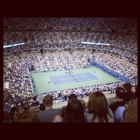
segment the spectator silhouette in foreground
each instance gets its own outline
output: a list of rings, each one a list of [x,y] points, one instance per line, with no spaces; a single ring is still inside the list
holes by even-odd
[[[54,109],[52,108],[53,104],[53,100],[52,96],[48,94],[49,95],[47,95],[44,97],[43,102],[45,106],[45,110],[41,112],[38,113],[39,121],[40,122],[52,122],[53,119],[55,115],[60,115],[61,117],[62,113],[61,109]]]
[[[86,106],[86,102],[82,99],[80,99],[78,100],[82,103],[84,112],[87,112],[88,110]]]
[[[40,111],[44,111],[45,110],[45,106],[43,102],[42,105],[41,103],[39,107]]]
[[[126,121],[126,123],[130,122],[128,123],[138,122],[138,95],[137,97],[138,93],[138,89],[136,89],[135,93],[135,97],[133,98],[123,106],[117,108],[116,112],[115,113],[116,122],[117,122],[121,123],[119,122],[125,123]]]
[[[135,95],[133,91],[132,92],[132,87],[131,83],[124,83],[123,88],[124,86],[125,91],[124,98],[125,101],[129,101],[133,98],[134,98]]]
[[[68,102],[66,109],[66,112],[64,117],[63,118],[59,115],[56,115],[53,120],[52,122],[56,122],[67,123],[81,123],[85,122],[84,117],[83,105],[82,104],[79,100],[75,98],[71,98]]]
[[[87,122],[103,123],[114,122],[114,118],[113,113],[109,107],[108,108],[108,103],[106,98],[104,94],[100,92],[96,91],[98,92],[93,92],[89,97],[88,104],[87,102],[88,111],[89,112],[85,113],[85,118],[86,122]]]
[[[112,111],[112,112],[116,111],[116,109],[120,106],[124,106],[126,102],[127,101],[124,101],[123,97],[124,99],[125,90],[123,88],[119,87],[116,89],[116,102],[113,103],[109,105],[109,107]]]
[[[38,117],[37,112],[33,109],[28,109],[24,111],[21,115],[21,116],[18,121],[20,123],[33,123],[34,121],[34,123],[37,122],[38,122]]]
[[[68,100],[68,101],[73,98],[77,98],[76,94],[73,93],[69,95]],[[62,117],[64,117],[65,116],[66,108],[68,106],[63,106],[62,109]]]
[[[17,107],[15,111],[14,110],[13,120],[14,122],[18,122],[18,121],[22,114],[25,110],[25,109],[21,107]]]
[[[122,122],[138,122],[138,87],[135,92],[135,96],[129,103],[125,105],[125,109],[127,110],[124,111],[123,118]]]
[[[15,110],[16,110],[16,107],[12,107],[10,110],[10,121],[14,122],[13,118]]]
[[[9,123],[13,121],[10,121],[10,113],[7,111],[3,111],[3,122],[5,123]]]

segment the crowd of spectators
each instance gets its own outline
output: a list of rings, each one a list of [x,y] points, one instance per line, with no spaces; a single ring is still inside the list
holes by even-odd
[[[64,70],[68,68],[74,69],[76,68],[87,67],[91,64],[87,61],[88,58],[93,59],[93,54],[90,53],[94,49],[96,50],[94,60],[100,64],[130,79],[137,77],[137,68],[129,66],[124,62],[128,62],[132,64],[137,65],[137,39],[136,35],[126,34],[105,33],[78,31],[35,31],[21,31],[15,30],[14,32],[9,30],[10,31],[4,31],[3,41],[3,45],[7,45],[16,43],[25,42],[26,44],[22,46],[18,46],[10,48],[5,48],[4,50],[3,63],[4,61],[3,72],[3,77],[4,81],[9,83],[9,90],[4,90],[3,95],[4,122],[39,122],[40,120],[35,112],[29,108],[34,108],[34,106],[38,106],[37,109],[40,113],[49,108],[44,103],[44,101],[47,105],[47,99],[43,101],[43,97],[50,94],[52,98],[52,102],[54,101],[58,102],[67,100],[71,94],[75,94],[78,99],[88,96],[92,93],[97,91],[100,93],[105,92],[116,93],[117,97],[118,97],[116,89],[118,87],[122,87],[122,83],[118,82],[114,83],[109,83],[98,85],[94,85],[69,89],[50,92],[42,93],[38,95],[32,95],[35,87],[28,71],[28,67],[34,66],[34,71]],[[108,30],[112,28],[125,29],[125,28],[130,29],[136,31],[136,19],[128,18],[127,21],[125,19],[121,19],[121,22],[118,21],[119,18],[49,18],[38,18],[34,19],[28,18],[7,18],[3,20],[5,26],[10,26],[16,28],[15,26],[25,26],[29,28],[44,28],[48,26],[46,25],[52,26],[55,28],[64,28],[71,27],[75,26],[81,29],[88,28],[93,28],[100,30]],[[111,44],[108,46],[88,44],[83,44],[80,42],[89,42],[104,43]],[[64,118],[60,118],[61,114],[59,113],[54,114],[58,116],[54,120],[60,119],[64,121],[69,122],[69,115]],[[96,117],[98,116],[99,122],[103,122],[103,118],[99,116],[94,112],[89,113],[95,113],[95,118],[88,120],[91,121],[97,120]],[[114,58],[117,58],[123,61],[118,61],[115,59],[111,59],[102,55],[103,54],[108,54]],[[73,99],[72,103],[76,102],[76,104],[81,106],[79,101]],[[106,111],[106,112],[111,118],[110,111]],[[69,101],[68,106],[74,107]],[[36,45],[39,43],[46,43],[43,45]],[[104,119],[107,121],[107,116],[105,115]],[[48,106],[52,108],[53,103]],[[52,122],[54,115],[51,118],[51,122]],[[41,50],[44,50],[42,55]]]
[[[136,49],[137,41],[137,37],[136,35],[126,34],[108,33],[90,32],[81,31],[77,32],[73,31],[53,31],[55,32],[47,31],[8,31],[4,31],[3,42],[4,45],[14,44],[22,42],[29,43],[39,43],[44,42],[47,44],[56,43],[60,44],[64,42],[68,44],[76,44],[82,42],[94,42],[98,43],[98,42],[110,44],[113,46],[129,48],[131,49],[133,46],[134,50]]]
[[[53,32],[47,31],[49,32],[33,31],[32,32],[26,31],[24,34],[23,31],[19,32],[6,31],[4,34],[3,41],[4,45],[7,45],[21,42],[36,43],[41,42],[45,42],[46,45],[31,45],[19,46],[13,49],[12,48],[8,49],[5,49],[4,53],[15,52],[22,49],[23,50],[34,50],[39,51],[39,49],[44,49],[49,52],[53,50],[54,51],[61,51],[62,49],[73,48],[77,48],[81,47],[86,48],[93,48],[97,51],[99,51],[105,53],[111,53],[111,55],[115,57],[124,61],[132,63],[136,65],[137,63],[137,37],[134,35],[129,35],[131,34],[125,35],[116,34],[108,33],[102,33],[82,32],[67,32],[57,31]],[[110,46],[92,45],[87,45],[80,43],[82,42],[86,42],[86,41],[99,43],[103,43],[110,44]],[[28,38],[25,42],[24,38]],[[12,41],[13,38],[16,41]],[[51,43],[55,43],[56,44],[51,44]],[[46,39],[42,38],[46,37]],[[76,39],[76,42],[72,42],[75,41]]]
[[[102,18],[103,17],[97,18],[99,17],[93,18],[77,17],[73,18],[67,17],[61,17],[57,18],[47,17],[46,18],[42,17],[43,18],[39,17],[41,18],[4,18],[4,22],[3,20],[5,26],[8,26],[16,28],[16,27],[23,26],[21,27],[25,26],[28,28],[45,28],[49,26],[50,28],[50,26],[55,28],[68,29],[68,27],[76,27],[80,29],[88,28],[92,28],[100,30],[106,30],[114,28],[115,29],[120,29],[125,30],[123,29],[128,29],[136,31],[137,23],[137,19],[135,18],[104,18],[106,17]]]
[[[36,100],[36,96],[33,100],[35,101],[31,104],[35,104],[39,106],[40,106],[38,111],[33,108],[29,107],[30,106],[26,107],[22,105],[13,105],[10,109],[10,111],[6,110],[3,111],[3,122],[8,123],[16,123],[20,122],[24,123],[35,122],[43,122],[64,123],[69,123],[73,122],[80,123],[114,123],[133,122],[137,122],[138,114],[137,116],[138,102],[137,104],[138,98],[138,90],[137,88],[135,92],[130,91],[132,87],[130,83],[126,83],[121,87],[119,86],[115,89],[116,101],[110,104],[108,104],[107,100],[104,94],[101,92],[97,90],[91,93],[88,98],[89,98],[87,104],[86,104],[84,100],[78,98],[78,96],[74,93],[70,94],[68,98],[68,101],[67,106],[63,106],[62,108],[54,109],[53,106],[53,97],[49,94],[48,94],[43,98],[42,103],[37,102]],[[126,100],[126,97],[130,97],[130,94],[132,94],[131,98],[128,99],[130,100]],[[129,88],[129,92],[128,94],[128,90]]]
[[[42,56],[37,56],[31,53],[32,55],[18,59],[9,64],[7,67],[4,67],[4,77],[6,82],[9,82],[9,87],[14,90],[23,93],[27,93],[28,95],[31,91],[29,78],[29,74],[27,68],[28,67],[34,65],[35,72],[36,71],[40,71],[59,70],[63,70],[69,68],[73,69],[74,68],[78,68],[85,67],[90,65],[88,61],[86,60],[90,57],[92,57],[92,54],[88,53],[83,53],[79,51],[79,52],[76,53],[71,55],[69,53],[63,54],[55,54]],[[96,62],[113,70],[131,79],[135,77],[137,77],[137,69],[133,67],[127,65],[123,63],[113,59],[110,60],[109,58],[103,56],[97,55],[94,58]],[[7,56],[3,58],[5,59],[8,57]],[[26,87],[23,87],[23,85],[26,86]],[[26,55],[29,53],[25,53]]]
[[[104,66],[108,67],[110,69],[115,71],[116,72],[117,72],[122,75],[130,79],[132,79],[136,77],[137,77],[137,68],[129,66],[124,63],[120,62],[116,60],[109,60],[111,59],[106,57],[100,56],[95,56],[95,61]]]
[[[38,61],[37,56],[29,56],[31,57],[27,57],[13,61],[10,65],[5,68],[4,75],[5,82],[8,82],[9,84],[9,88],[14,91],[17,92],[29,95],[30,94],[32,93],[32,89],[30,79],[30,77],[27,69],[28,67],[29,66],[34,64],[38,70],[39,65],[38,67]]]
[[[114,116],[115,119],[114,119],[116,123],[123,123],[128,122],[126,123],[130,122],[132,123],[133,122],[137,122],[138,120],[138,88],[137,86],[135,92],[132,91],[132,85],[129,83],[125,83],[123,86],[123,88],[118,87],[116,90],[116,101],[108,106],[112,109]]]
[[[28,94],[20,92],[15,92],[14,90],[10,89],[8,89],[4,91],[3,102],[4,110],[6,110],[12,108],[14,106],[21,106],[19,105],[31,107],[39,103],[34,102],[34,98],[32,97],[36,96],[37,100],[41,103],[44,97],[45,96],[49,94],[52,96],[54,102],[62,102],[67,100],[71,94],[75,94],[78,98],[83,98],[89,96],[91,92],[99,91],[102,92],[106,92],[115,93],[115,90],[117,86],[122,86],[122,83],[120,82],[116,82],[118,83],[111,83],[96,85],[87,86],[75,88],[68,89],[55,91],[42,93],[41,94],[33,95],[32,93]]]
[[[62,115],[57,114],[57,115],[54,116],[53,123],[64,123],[77,122],[96,123],[111,123],[109,122],[113,123],[136,122],[138,121],[138,90],[137,88],[135,92],[132,91],[132,87],[130,83],[126,83],[121,87],[118,86],[115,90],[116,100],[112,103],[109,105],[106,99],[106,98],[102,92],[96,91],[91,93],[85,109],[85,103],[81,103],[77,100],[77,96],[75,94],[71,94],[71,95],[69,98],[67,106],[62,107]],[[126,101],[126,97],[129,97],[129,101],[128,98]],[[129,94],[128,91],[127,91],[129,88]],[[84,120],[83,118],[84,115]]]
[[[20,58],[22,59],[17,59],[11,63],[6,67],[5,65],[4,70],[4,81],[9,83],[9,88],[14,91],[29,96],[27,95],[32,95],[32,91],[34,91],[34,85],[31,85],[31,83],[27,67],[30,66],[34,65],[35,72],[36,71],[42,71],[47,70],[45,71],[54,70],[63,70],[67,68],[78,68],[83,67],[89,65],[88,61],[87,60],[88,58],[94,56],[90,53],[83,53],[80,51],[71,55],[69,53],[61,54],[45,55],[43,59],[41,55],[35,55],[36,53],[27,52],[23,52],[24,56],[29,54],[31,56]],[[94,58],[96,62],[97,62],[127,77],[130,79],[132,79],[137,76],[137,69],[124,64],[112,59],[110,60],[109,58],[98,55],[97,54]],[[97,85],[93,86],[93,89],[100,89],[100,91],[109,91],[113,93],[115,88],[114,84],[107,84],[103,85]],[[5,56],[4,59],[8,58],[8,56]],[[81,93],[81,91],[77,94],[77,95]],[[56,94],[53,98],[55,99]],[[57,93],[58,92],[54,93],[57,94]],[[9,59],[11,58],[10,56]],[[77,61],[72,61],[75,60]]]

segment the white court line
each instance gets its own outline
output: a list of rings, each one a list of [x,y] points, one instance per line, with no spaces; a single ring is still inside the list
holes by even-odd
[[[80,83],[78,82],[74,82],[70,83],[66,83],[57,85],[57,84],[54,86],[59,86],[72,84],[76,83]]]
[[[66,84],[60,76],[55,76],[58,77],[62,80],[63,83],[60,85]],[[73,77],[69,78],[64,78],[67,79],[72,79]],[[72,83],[76,83],[78,82],[74,82]],[[53,77],[54,77],[54,76],[53,75]],[[68,84],[69,84],[69,83],[68,82]],[[55,84],[54,85],[55,87]],[[56,83],[56,85],[57,85],[57,84]]]
[[[72,79],[73,77],[69,78],[64,78],[64,80],[66,79]],[[63,78],[60,79],[63,80]],[[66,83],[64,81],[63,82]]]
[[[55,84],[53,85],[53,82],[50,80],[52,84],[52,86],[56,86]],[[62,84],[64,83],[62,79],[60,78],[61,79],[63,83]],[[58,75],[57,77],[59,77]],[[48,78],[49,80],[49,77]]]
[[[82,73],[82,74],[90,80],[87,76]]]
[[[53,86],[59,86],[72,84],[76,83],[75,84],[88,82],[95,81],[97,80],[91,80],[85,81],[87,80],[83,81],[75,82],[69,83],[66,83],[57,85],[57,84]],[[98,78],[98,80],[99,80],[99,79]],[[87,84],[87,86],[88,86],[88,85]]]
[[[83,76],[88,78],[90,80],[86,81],[87,80],[83,81],[80,81],[78,82],[77,77],[76,79],[75,77],[72,73],[71,75],[77,80],[77,82],[71,82],[73,83],[69,82],[71,83],[65,83],[61,77],[57,75],[54,75],[61,78],[59,79],[61,79],[63,83],[58,85],[57,84],[55,85],[52,84],[52,86],[62,86],[64,84],[68,84],[79,83],[88,82],[99,80],[101,80],[101,78],[100,78],[91,72],[87,72],[87,73],[91,73],[91,74],[96,76],[98,79],[92,80],[94,79],[90,79],[85,75],[81,72],[78,73],[82,74],[84,75],[80,77],[84,77]],[[64,78],[67,79],[72,79],[70,78]],[[52,77],[54,77],[53,75]],[[51,83],[52,83],[52,82],[51,81]]]
[[[84,75],[78,78],[84,77],[88,78],[91,82],[93,79],[92,80],[90,79],[85,75],[84,74],[83,72],[79,74],[81,74]],[[98,78],[97,80],[99,80]]]
[[[89,79],[90,81],[94,80],[92,81],[97,80],[101,80],[99,77],[94,74],[90,72],[80,72],[80,74],[84,75],[80,77],[85,77]],[[83,74],[86,73],[91,73],[94,77],[94,75],[99,79],[95,79],[93,80],[94,79],[90,79],[85,75]],[[78,82],[78,78],[75,77],[74,74],[70,74],[75,78]],[[75,72],[75,74],[76,74],[76,73]],[[86,81],[86,80],[85,79],[85,81]],[[79,82],[80,82],[80,81],[79,80]]]
[[[71,72],[71,75],[75,78],[78,83],[79,81]]]
[[[57,76],[62,80],[63,84],[64,82],[60,76]]]
[[[99,78],[100,81],[102,79],[100,78],[95,74],[92,73],[92,72],[88,72],[94,75],[98,78]]]

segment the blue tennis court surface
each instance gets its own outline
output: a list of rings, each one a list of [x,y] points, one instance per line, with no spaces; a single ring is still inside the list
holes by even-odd
[[[66,74],[54,76],[49,76],[49,78],[52,84],[55,85],[70,84],[71,83],[84,82],[94,80],[99,80],[99,78],[90,72],[85,72],[83,73],[76,73]]]

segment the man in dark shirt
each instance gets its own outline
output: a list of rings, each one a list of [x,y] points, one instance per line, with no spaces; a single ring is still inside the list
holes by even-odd
[[[132,85],[129,83],[124,83],[123,87],[125,91],[124,98],[125,101],[130,101],[133,97],[134,99],[134,95],[132,89]]]
[[[110,105],[109,107],[112,111],[112,112],[116,111],[116,109],[120,106],[124,106],[126,102],[125,100],[124,102],[123,96],[124,98],[125,90],[123,88],[119,87],[116,89],[116,102]]]
[[[52,122],[55,115],[59,115],[62,116],[62,112],[60,108],[56,109],[52,108],[53,104],[53,99],[51,95],[48,94],[44,97],[43,102],[45,106],[45,110],[41,112],[38,113],[39,122]]]

